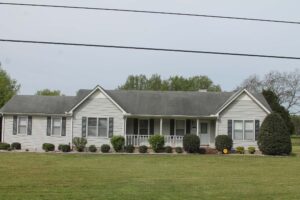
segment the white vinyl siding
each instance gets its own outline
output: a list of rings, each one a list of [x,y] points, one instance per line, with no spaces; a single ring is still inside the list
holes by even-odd
[[[27,134],[28,121],[28,117],[24,116],[19,116],[18,119],[18,134],[25,135]]]

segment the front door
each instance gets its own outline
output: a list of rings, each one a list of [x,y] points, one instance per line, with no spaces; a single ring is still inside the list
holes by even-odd
[[[209,123],[207,122],[200,122],[200,139],[201,145],[209,145],[210,138],[209,129]]]

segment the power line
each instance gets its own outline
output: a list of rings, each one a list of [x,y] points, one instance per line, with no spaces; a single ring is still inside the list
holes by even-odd
[[[112,45],[94,44],[76,43],[58,42],[40,41],[20,40],[4,39],[0,39],[0,42],[24,43],[36,44],[51,45],[59,45],[72,46],[93,47],[107,48],[126,49],[136,50],[157,51],[170,52],[185,53],[206,54],[219,55],[234,56],[253,57],[268,58],[281,59],[285,59],[300,60],[300,57],[282,56],[270,55],[256,54],[236,53],[228,52],[210,51],[190,50],[178,49],[158,48],[142,47],[130,46]]]
[[[173,12],[155,11],[144,10],[124,9],[106,8],[96,7],[92,7],[72,6],[57,5],[43,4],[34,4],[14,3],[0,2],[0,5],[16,6],[20,6],[41,7],[55,8],[76,9],[92,10],[111,11],[120,12],[141,13],[152,14],[169,15],[186,16],[195,17],[216,18],[220,19],[239,20],[254,21],[265,22],[274,23],[295,24],[300,24],[300,22],[296,21],[275,20],[271,19],[254,18],[240,17],[225,16],[217,15],[196,14],[188,13]]]

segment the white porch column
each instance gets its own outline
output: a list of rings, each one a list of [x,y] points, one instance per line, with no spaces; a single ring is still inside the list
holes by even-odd
[[[199,136],[199,119],[197,119],[196,128],[196,135]]]
[[[215,137],[218,136],[218,118],[216,119],[215,128]]]
[[[127,117],[124,117],[124,129],[123,133],[124,131],[125,145],[127,145]]]
[[[163,122],[163,118],[160,118],[160,135],[162,135],[162,130]]]

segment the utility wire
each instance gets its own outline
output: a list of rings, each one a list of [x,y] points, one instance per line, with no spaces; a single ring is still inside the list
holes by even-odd
[[[271,55],[256,54],[236,53],[228,52],[210,51],[190,50],[178,49],[158,48],[141,47],[131,46],[112,45],[94,44],[76,43],[58,42],[40,41],[20,40],[4,39],[0,39],[0,42],[24,43],[36,44],[51,45],[58,45],[73,46],[94,47],[106,48],[127,49],[136,50],[157,51],[170,52],[185,53],[206,54],[219,55],[234,56],[253,57],[266,58],[281,59],[285,59],[300,60],[300,57],[283,56]]]
[[[300,22],[296,21],[275,20],[271,19],[254,18],[240,17],[225,16],[217,15],[196,14],[188,13],[173,12],[155,11],[144,10],[124,9],[107,8],[97,7],[92,7],[72,6],[57,5],[43,4],[32,4],[16,3],[0,2],[0,5],[16,6],[20,6],[41,7],[55,8],[76,9],[92,10],[111,11],[120,12],[141,13],[152,14],[169,15],[186,16],[195,17],[216,18],[220,19],[239,20],[253,21],[264,22],[274,23],[295,24],[300,24]]]

